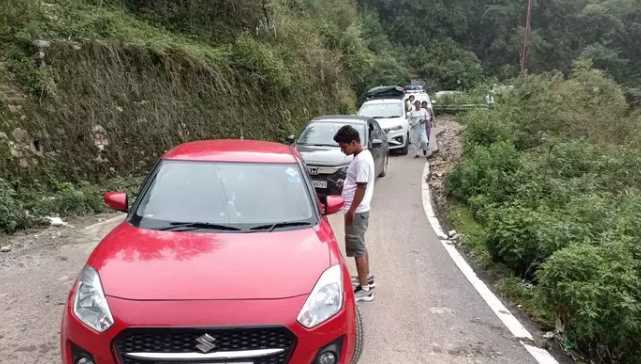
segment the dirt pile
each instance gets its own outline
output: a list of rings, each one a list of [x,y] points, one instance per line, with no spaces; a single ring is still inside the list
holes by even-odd
[[[438,129],[437,141],[438,145],[438,153],[435,153],[430,159],[430,163],[431,175],[429,181],[430,186],[433,196],[433,200],[438,212],[442,217],[446,210],[447,197],[446,184],[447,176],[457,164],[463,153],[463,134],[464,126],[458,123],[453,115],[443,115],[436,118],[434,127]]]

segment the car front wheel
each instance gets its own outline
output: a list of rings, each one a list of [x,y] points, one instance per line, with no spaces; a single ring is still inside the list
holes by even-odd
[[[354,354],[352,358],[352,364],[357,364],[359,361],[363,350],[364,340],[364,332],[362,318],[360,311],[356,306],[356,336]]]
[[[407,155],[409,152],[409,132],[406,136],[405,145],[404,147],[400,149],[400,154],[403,155]]]

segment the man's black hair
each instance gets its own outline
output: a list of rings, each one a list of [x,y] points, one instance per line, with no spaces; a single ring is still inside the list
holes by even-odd
[[[350,125],[346,125],[341,127],[333,138],[335,142],[339,143],[349,144],[354,141],[361,143],[360,136],[357,130]]]

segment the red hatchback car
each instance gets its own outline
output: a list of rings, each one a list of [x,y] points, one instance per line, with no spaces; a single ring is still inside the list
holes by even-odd
[[[105,193],[105,202],[111,207],[128,213],[126,220],[107,235],[94,250],[69,295],[62,322],[61,348],[63,364],[222,364],[352,364],[357,362],[362,349],[362,323],[356,307],[349,273],[326,215],[337,212],[344,204],[339,197],[331,197],[325,207],[320,204],[298,151],[285,145],[256,141],[221,140],[194,142],[180,145],[164,155],[147,178],[135,203],[129,208],[125,193]]]

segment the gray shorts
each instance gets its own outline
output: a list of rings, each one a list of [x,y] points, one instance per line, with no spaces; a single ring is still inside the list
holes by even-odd
[[[369,212],[364,212],[355,214],[352,224],[345,226],[345,235],[346,253],[348,257],[361,257],[367,255],[367,250],[365,246],[365,234],[368,228]]]

